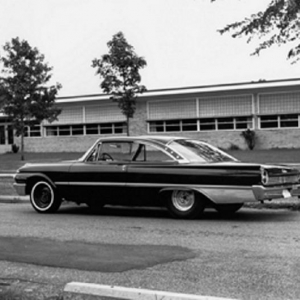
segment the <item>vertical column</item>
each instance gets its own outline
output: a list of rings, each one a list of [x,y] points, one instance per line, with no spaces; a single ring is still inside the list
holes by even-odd
[[[258,93],[254,93],[253,96],[253,109],[252,107],[253,115],[253,123],[254,121],[253,128],[254,130],[258,130],[259,128],[258,123],[259,107],[259,95]]]

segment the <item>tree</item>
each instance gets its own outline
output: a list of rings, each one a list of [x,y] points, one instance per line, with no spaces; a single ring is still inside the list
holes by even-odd
[[[127,131],[127,135],[129,135],[129,119],[133,118],[136,108],[136,103],[137,95],[146,91],[145,86],[138,84],[142,81],[139,72],[140,69],[146,67],[146,62],[144,58],[139,56],[134,52],[134,48],[127,42],[122,32],[119,32],[113,36],[112,40],[107,43],[110,53],[102,55],[100,59],[95,58],[92,62],[92,67],[97,69],[96,74],[99,75],[102,80],[100,86],[104,92],[111,95],[110,99],[118,103],[118,106],[126,117]]]
[[[54,107],[54,103],[56,95],[61,86],[59,83],[51,86],[46,86],[52,76],[49,72],[53,69],[44,62],[44,56],[40,54],[37,48],[32,48],[27,41],[21,40],[17,37],[6,43],[3,48],[6,54],[0,57],[0,62],[2,62],[3,68],[1,72],[3,76],[0,77],[0,109],[9,119],[16,132],[16,136],[21,136],[21,159],[24,160],[24,138],[26,126],[42,122],[43,120],[54,121],[60,113],[60,109]]]
[[[287,58],[290,59],[294,63],[300,59],[300,44],[299,40],[300,34],[300,21],[299,17],[300,11],[300,0],[271,0],[265,11],[254,14],[241,21],[238,21],[228,25],[219,31],[221,34],[231,32],[233,38],[244,36],[248,37],[248,42],[250,42],[256,35],[261,41],[253,53],[254,54],[258,54],[263,50],[275,45],[290,44],[292,48],[288,51]],[[210,0],[213,2],[218,0]]]

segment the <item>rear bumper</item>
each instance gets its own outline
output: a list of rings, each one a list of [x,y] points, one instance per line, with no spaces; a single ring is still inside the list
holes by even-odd
[[[259,201],[275,199],[283,198],[298,197],[300,196],[300,185],[295,185],[291,186],[269,187],[258,186],[254,186],[252,187],[255,198]]]
[[[267,200],[287,198],[300,196],[300,185],[279,186],[275,187],[266,187],[259,185],[255,185],[253,186],[208,186],[196,187],[195,189],[202,193],[209,199],[213,202],[217,204],[243,203],[250,202],[254,202]]]

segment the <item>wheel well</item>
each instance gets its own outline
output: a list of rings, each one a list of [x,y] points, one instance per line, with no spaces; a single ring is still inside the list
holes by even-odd
[[[178,190],[183,190],[183,188],[165,188],[167,189],[162,189],[159,193],[160,197],[164,203],[165,205],[166,203],[166,202],[171,195],[173,191]],[[194,191],[196,196],[198,200],[203,201],[204,201],[206,205],[211,205],[212,202],[211,201],[208,197],[199,191],[194,189],[192,189],[184,188],[184,190],[190,191]]]
[[[48,183],[54,187],[54,185],[50,181],[43,177],[39,176],[32,176],[34,177],[30,177],[27,181],[26,188],[26,194],[29,195],[30,195],[31,190],[36,183],[40,181],[44,181]]]

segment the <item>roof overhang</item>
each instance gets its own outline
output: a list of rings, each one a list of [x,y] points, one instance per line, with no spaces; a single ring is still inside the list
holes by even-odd
[[[147,91],[138,97],[142,98],[150,98],[164,96],[198,94],[202,94],[222,92],[226,92],[248,90],[257,90],[274,88],[299,87],[300,90],[300,79],[296,79],[276,80],[271,81],[259,80],[261,81],[252,82],[229,84],[212,85],[193,87],[188,87],[167,89],[153,90]],[[91,101],[100,101],[109,100],[110,95],[104,94],[99,94],[95,95],[90,95],[67,97],[56,97],[56,103],[60,104]]]

